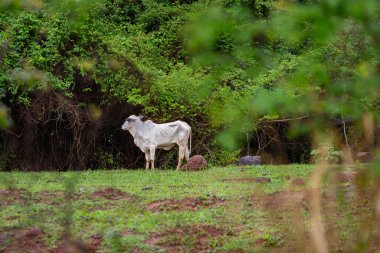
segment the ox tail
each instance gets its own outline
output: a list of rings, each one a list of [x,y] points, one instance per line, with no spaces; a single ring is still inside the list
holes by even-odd
[[[189,147],[190,145],[189,150],[189,158],[191,154],[192,142],[192,131],[190,127],[190,143]]]

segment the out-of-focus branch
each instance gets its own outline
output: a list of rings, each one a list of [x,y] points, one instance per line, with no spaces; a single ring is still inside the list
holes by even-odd
[[[325,234],[325,230],[324,225],[322,221],[322,209],[321,204],[322,188],[321,190],[322,179],[324,175],[329,168],[328,160],[321,160],[319,164],[317,164],[312,174],[311,181],[311,235],[314,246],[317,253],[328,253],[328,243]],[[321,151],[323,156],[327,156],[328,149],[326,148],[330,145],[325,146]],[[325,136],[321,136],[315,135],[315,140],[317,141],[322,137],[325,141],[330,139]]]
[[[315,248],[317,253],[328,253],[328,244],[325,235],[325,231],[321,216],[321,186],[322,178],[326,171],[327,171],[328,167],[327,163],[323,163],[315,168],[311,181],[312,185],[311,194],[311,234]]]

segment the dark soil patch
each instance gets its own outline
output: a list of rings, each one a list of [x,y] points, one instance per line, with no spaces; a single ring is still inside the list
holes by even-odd
[[[26,204],[30,198],[30,193],[23,189],[11,189],[7,190],[0,190],[0,206],[11,205],[18,203],[19,204]]]
[[[146,242],[148,245],[155,246],[162,249],[166,252],[201,252],[212,249],[213,244],[209,244],[217,237],[225,236],[226,234],[224,230],[208,225],[197,225],[195,226],[186,226],[176,227],[170,230],[165,231],[160,233],[155,233],[151,234],[150,238]]]
[[[336,172],[336,177],[338,181],[343,183],[346,182],[352,181],[356,179],[357,175],[357,173],[355,172],[338,172],[337,174]]]
[[[69,197],[69,200],[76,200],[81,196],[78,194],[71,194],[71,196],[65,196],[65,192],[53,191],[44,191],[31,194],[27,191],[22,189],[12,189],[10,190],[0,190],[0,205],[10,205],[18,203],[19,204],[27,204],[29,200],[37,204],[58,205],[62,205],[65,203],[64,199]]]
[[[267,183],[271,182],[271,180],[270,178],[262,177],[257,177],[255,178],[236,178],[226,179],[222,179],[222,181],[229,182],[241,182],[248,183],[252,182],[259,183]]]
[[[5,231],[0,231],[0,252],[8,253],[13,252],[32,252],[47,253],[48,249],[44,242],[43,237],[44,239],[44,233],[40,229],[36,228],[29,228],[25,229],[13,229]]]
[[[157,211],[171,211],[169,210],[183,211],[187,210],[188,211],[194,211],[203,208],[220,206],[224,204],[224,199],[220,199],[216,197],[208,198],[195,198],[190,197],[179,200],[171,199],[163,200],[159,200],[152,202],[147,205],[146,204],[147,209],[154,212]]]
[[[99,247],[101,246],[102,242],[102,236],[98,235],[92,235],[87,243],[87,251],[88,253],[92,252],[96,252]]]
[[[55,192],[43,191],[45,192],[40,192],[35,195],[34,200],[37,203],[41,203],[49,205],[63,205],[64,203],[63,198],[64,200],[64,193],[62,192]]]
[[[261,239],[257,239],[255,242],[256,245],[260,246],[264,246],[266,244],[267,240],[265,239],[259,238]]]
[[[309,195],[307,191],[290,191],[286,192],[278,192],[271,194],[267,195],[263,198],[262,203],[265,208],[269,210],[293,210],[297,208],[304,207],[306,207],[309,198],[308,195]]]
[[[305,180],[300,178],[297,178],[292,180],[292,185],[299,186],[305,186],[306,184]]]
[[[271,179],[264,177],[258,177],[253,179],[256,181],[254,182],[259,183],[267,183],[271,182]]]
[[[73,240],[66,242],[62,243],[57,247],[53,249],[49,249],[46,245],[44,241],[45,233],[41,229],[37,228],[30,228],[20,229],[12,228],[14,229],[2,230],[0,232],[0,252],[5,253],[11,253],[15,252],[22,253],[31,252],[46,253],[50,252],[55,253],[82,252],[91,253],[95,253],[100,248],[102,241],[102,236],[98,235],[91,236],[89,240],[85,243],[79,240]]]
[[[69,193],[65,194],[65,192],[61,191],[42,191],[34,194],[33,199],[34,202],[40,204],[52,205],[57,206],[62,206],[69,201],[73,201],[78,200],[81,195],[77,193]]]
[[[55,253],[85,253],[93,253],[97,252],[100,247],[102,243],[102,236],[98,235],[94,235],[90,237],[90,239],[85,243],[80,240],[68,240],[61,243],[58,247],[55,248],[50,252]]]
[[[133,200],[134,198],[133,196],[127,193],[121,191],[117,189],[110,187],[108,188],[93,192],[90,196],[94,198],[95,197],[100,198],[104,198],[110,200]]]
[[[72,253],[70,252],[77,253],[85,253],[89,252],[85,243],[84,243],[80,240],[72,240],[64,242],[57,247],[52,250],[51,252],[54,253]],[[96,251],[91,251],[94,252]]]

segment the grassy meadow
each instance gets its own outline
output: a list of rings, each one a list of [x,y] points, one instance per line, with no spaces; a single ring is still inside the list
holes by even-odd
[[[59,252],[61,246],[68,237],[79,246],[87,247],[85,251],[71,251],[76,252],[282,252],[307,252],[310,244],[310,223],[309,182],[313,165],[288,165],[286,166],[272,166],[211,168],[205,171],[195,172],[180,172],[169,170],[146,171],[142,170],[115,170],[103,171],[25,173],[21,172],[1,173],[0,194],[1,205],[0,216],[0,251],[10,252],[18,250],[14,240],[31,240],[18,237],[22,233],[27,236],[31,228],[38,229],[32,241],[41,247],[41,252]],[[359,191],[355,190],[355,183],[346,174],[346,178],[341,178],[334,187],[329,187],[329,179],[325,180],[323,190],[323,208],[326,231],[332,252],[355,252],[361,239],[358,234],[362,226],[373,214],[371,201],[358,202]],[[26,252],[26,245],[21,252]]]

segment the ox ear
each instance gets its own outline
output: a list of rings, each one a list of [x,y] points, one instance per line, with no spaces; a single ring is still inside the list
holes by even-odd
[[[141,120],[142,120],[144,116],[140,115],[137,117]]]

